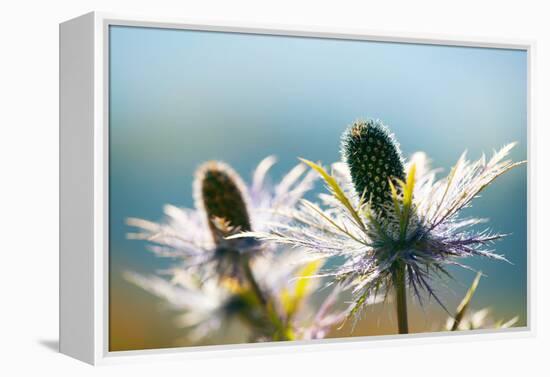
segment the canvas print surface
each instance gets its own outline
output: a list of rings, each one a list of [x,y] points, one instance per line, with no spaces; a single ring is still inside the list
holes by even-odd
[[[450,332],[527,326],[527,54],[522,50],[446,46],[120,26],[109,27],[109,351],[266,342],[282,342],[401,334]]]

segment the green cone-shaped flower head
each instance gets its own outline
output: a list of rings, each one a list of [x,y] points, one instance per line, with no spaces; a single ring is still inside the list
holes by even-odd
[[[204,210],[215,242],[219,243],[222,238],[237,230],[244,231],[251,231],[251,223],[246,202],[246,187],[237,173],[230,167],[222,162],[210,161],[200,166],[196,173],[195,182],[195,195],[197,207]]]
[[[365,200],[370,200],[371,206],[375,209],[379,209],[386,203],[391,202],[391,190],[389,186],[389,180],[395,183],[395,179],[405,180],[405,174],[400,149],[387,127],[377,120],[368,120],[366,121],[357,121],[344,132],[342,139],[342,158],[349,167],[353,184],[358,195],[364,195]]]

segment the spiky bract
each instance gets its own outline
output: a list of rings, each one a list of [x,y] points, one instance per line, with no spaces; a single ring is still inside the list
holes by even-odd
[[[277,255],[264,253],[254,260],[253,267],[258,282],[271,298],[269,306],[270,316],[266,316],[250,288],[231,278],[218,279],[214,276],[204,277],[204,273],[193,268],[178,266],[164,272],[167,277],[153,275],[149,276],[130,272],[123,274],[127,280],[148,292],[163,299],[174,309],[181,311],[176,324],[183,329],[188,341],[199,344],[205,340],[210,343],[214,338],[218,343],[270,341],[288,339],[314,339],[323,338],[332,326],[342,322],[348,313],[335,302],[336,289],[323,301],[319,310],[314,310],[314,295],[319,283],[318,279],[312,279],[311,275],[316,274],[321,265],[318,261],[311,261],[304,253],[295,250]]]

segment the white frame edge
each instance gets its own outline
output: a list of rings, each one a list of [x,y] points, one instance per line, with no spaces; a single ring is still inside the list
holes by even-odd
[[[89,363],[94,363],[94,319],[95,315],[94,290],[94,276],[93,259],[96,254],[93,229],[95,219],[93,206],[94,200],[94,134],[96,127],[94,120],[94,100],[95,86],[94,77],[95,63],[94,32],[95,28],[93,15],[88,14],[60,24],[60,80],[59,84],[60,94],[60,268],[60,295],[59,310],[60,352],[64,353]]]
[[[60,352],[92,364],[105,364],[205,358],[243,355],[243,349],[249,355],[278,354],[324,350],[338,350],[401,345],[477,341],[535,336],[535,304],[533,300],[535,292],[533,228],[535,191],[534,172],[535,141],[532,115],[534,111],[533,84],[535,41],[445,36],[421,34],[380,32],[351,29],[328,29],[324,27],[312,27],[225,22],[216,22],[122,15],[111,13],[93,12],[60,24]],[[121,25],[196,30],[360,40],[523,50],[527,52],[528,66],[528,106],[527,110],[528,154],[528,238],[527,327],[502,330],[484,330],[456,333],[434,333],[329,339],[314,342],[272,343],[175,348],[135,351],[108,351],[108,113],[108,30],[110,25]],[[82,85],[72,82],[75,74],[91,86]],[[74,181],[75,173],[82,170],[83,181]],[[75,148],[74,140],[79,141],[85,148]],[[83,244],[82,239],[89,240],[90,244]]]

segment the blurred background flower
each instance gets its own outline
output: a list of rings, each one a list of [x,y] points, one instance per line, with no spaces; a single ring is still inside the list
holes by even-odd
[[[474,310],[470,309],[470,303],[476,290],[477,290],[482,274],[478,272],[470,288],[456,309],[456,313],[453,317],[449,317],[445,324],[444,329],[448,331],[457,331],[487,329],[504,329],[512,327],[518,322],[518,315],[508,320],[495,320],[491,315],[491,309],[488,307],[478,310]]]
[[[175,331],[174,344],[233,343],[281,340],[314,339],[324,338],[333,326],[341,324],[348,312],[336,299],[340,290],[334,290],[325,299],[314,297],[320,281],[312,278],[320,266],[319,262],[310,262],[302,252],[294,251],[275,255],[263,255],[256,258],[252,266],[257,282],[272,300],[273,309],[272,314],[277,315],[277,319],[267,318],[256,297],[250,289],[231,278],[209,278],[204,281],[204,274],[192,268],[186,267],[176,267],[169,271],[161,272],[157,275],[146,276],[132,272],[125,273],[125,278],[150,293],[164,300],[175,315],[174,326],[182,329],[181,333]]]
[[[183,312],[179,317],[178,325],[187,330],[187,339],[195,343],[207,337],[217,337],[222,342],[246,342],[322,337],[334,323],[344,318],[344,311],[332,312],[335,300],[330,297],[318,312],[309,306],[310,297],[315,291],[317,280],[312,280],[322,263],[318,261],[308,261],[299,249],[283,253],[272,245],[252,239],[229,239],[228,236],[255,229],[268,229],[269,223],[279,217],[276,212],[290,210],[311,186],[314,176],[301,164],[292,169],[277,185],[270,187],[265,181],[267,172],[276,160],[269,156],[259,164],[253,175],[253,184],[248,188],[237,173],[227,163],[212,161],[204,163],[197,170],[194,181],[195,209],[179,209],[172,206],[166,207],[169,220],[160,224],[133,218],[128,220],[129,225],[137,227],[141,232],[128,234],[131,239],[145,240],[155,244],[152,249],[157,256],[175,258],[175,266],[159,274],[146,276],[131,272],[124,273],[127,280],[168,302],[170,306]]]
[[[127,234],[130,239],[144,240],[155,245],[149,246],[152,252],[161,257],[181,258],[188,267],[214,265],[218,273],[235,277],[243,272],[239,269],[241,258],[254,256],[263,251],[270,245],[259,245],[252,240],[226,240],[226,236],[243,231],[258,230],[267,230],[270,222],[275,220],[276,211],[292,208],[305,193],[312,188],[315,174],[306,171],[305,165],[300,164],[291,169],[277,185],[270,185],[267,181],[267,173],[277,160],[272,155],[261,161],[253,173],[252,183],[248,188],[238,174],[228,165],[222,162],[212,161],[204,163],[197,169],[193,183],[195,208],[179,208],[172,205],[164,205],[166,220],[161,223],[135,218],[128,218],[126,223],[140,231]]]

